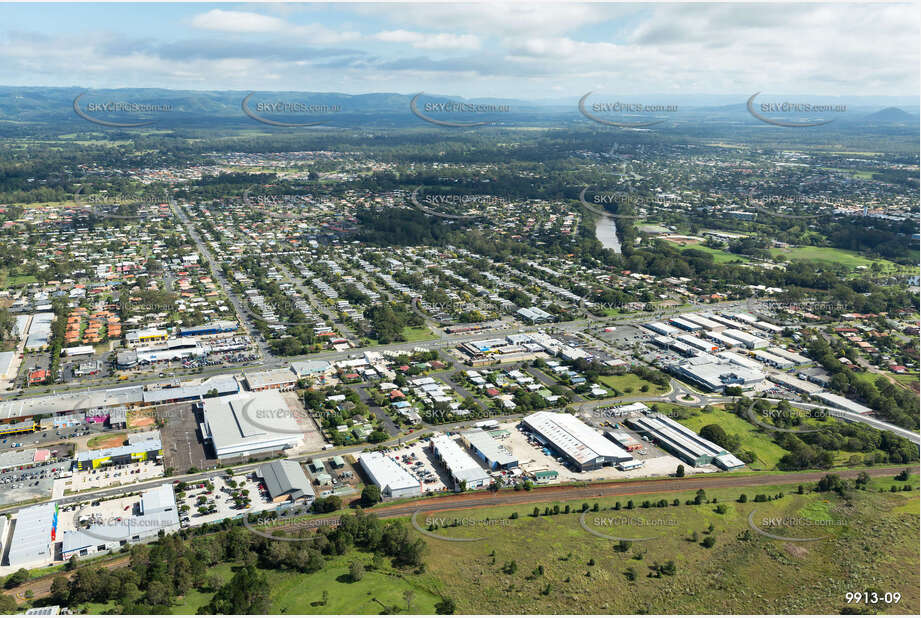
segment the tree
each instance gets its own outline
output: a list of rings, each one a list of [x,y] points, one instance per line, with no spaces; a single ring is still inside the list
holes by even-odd
[[[436,613],[442,615],[447,615],[454,614],[456,610],[456,605],[452,598],[446,597],[439,602],[435,604]]]
[[[15,600],[12,596],[5,594],[0,594],[0,614],[12,614],[17,612],[18,606]],[[453,606],[452,611],[443,613],[453,613]]]
[[[363,578],[364,574],[364,568],[362,564],[358,561],[354,561],[350,563],[349,572],[349,577],[350,581],[354,583],[359,581]]]
[[[29,571],[23,568],[22,567],[8,577],[4,583],[4,588],[11,589],[21,585],[29,579]]]
[[[50,590],[51,597],[54,603],[60,605],[67,605],[69,598],[69,580],[63,576],[59,575],[54,577]]]
[[[403,592],[403,597],[406,602],[407,606],[407,612],[412,614],[412,604],[415,597],[415,593],[412,589],[408,589]]]
[[[270,604],[268,579],[252,565],[246,565],[236,572],[233,578],[217,592],[210,603],[202,609],[211,614],[266,614]]]
[[[367,485],[362,489],[361,498],[362,506],[367,507],[373,506],[381,501],[381,494],[379,486],[373,485]]]
[[[681,478],[685,477],[685,468],[683,464],[679,464],[677,467],[676,472],[676,477]]]

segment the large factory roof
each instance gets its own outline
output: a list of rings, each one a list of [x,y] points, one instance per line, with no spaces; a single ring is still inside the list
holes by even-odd
[[[632,459],[631,455],[577,418],[569,414],[546,412],[540,412],[524,417],[523,421],[548,440],[559,450],[581,464],[589,463],[601,457],[619,460],[625,460]]]

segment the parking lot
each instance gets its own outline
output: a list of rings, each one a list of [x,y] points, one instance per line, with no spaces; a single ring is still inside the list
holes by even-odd
[[[395,459],[416,478],[422,482],[424,491],[434,493],[446,491],[450,482],[446,470],[436,462],[427,440],[420,440],[408,446],[388,450],[386,454]]]
[[[200,440],[198,425],[199,421],[191,403],[185,403],[159,407],[156,413],[158,418],[165,420],[165,424],[161,429],[161,436],[163,448],[164,464],[165,468],[172,468],[175,473],[182,474],[193,468],[200,470],[210,469],[216,467],[218,461],[208,453]]]
[[[276,504],[271,501],[266,491],[261,488],[261,481],[254,479],[252,473],[246,476],[238,475],[231,478],[237,484],[236,489],[229,486],[227,477],[217,476],[208,479],[214,488],[210,490],[205,480],[189,484],[181,499],[177,493],[177,507],[180,512],[180,522],[182,527],[195,526],[241,516],[243,513],[257,512],[276,508]],[[251,503],[248,508],[238,508],[232,494],[234,490],[242,491],[246,490]],[[204,507],[205,512],[199,512],[199,507]]]
[[[111,465],[92,470],[75,470],[70,478],[64,479],[64,488],[68,491],[78,492],[87,489],[114,486],[162,477],[164,470],[162,465],[152,461],[141,462],[119,465]]]

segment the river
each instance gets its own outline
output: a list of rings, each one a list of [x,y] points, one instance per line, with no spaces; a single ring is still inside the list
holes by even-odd
[[[600,241],[604,248],[610,249],[619,255],[621,252],[621,244],[617,234],[617,230],[615,218],[607,216],[599,216],[596,222],[596,229],[595,227],[596,238]]]

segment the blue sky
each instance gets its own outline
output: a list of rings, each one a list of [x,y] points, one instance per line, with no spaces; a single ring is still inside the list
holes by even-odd
[[[590,90],[631,94],[748,94],[758,91],[844,96],[865,95],[919,96],[919,17],[916,4],[852,5],[561,4],[488,2],[479,4],[223,4],[0,4],[0,84],[29,86],[146,87],[187,89],[280,90],[413,93],[424,91],[471,97],[491,96],[540,99],[572,98]]]

